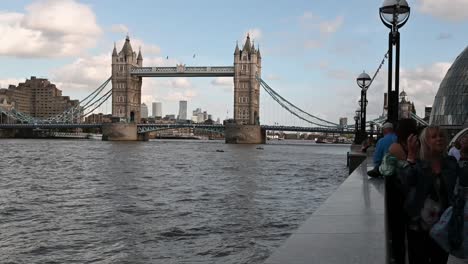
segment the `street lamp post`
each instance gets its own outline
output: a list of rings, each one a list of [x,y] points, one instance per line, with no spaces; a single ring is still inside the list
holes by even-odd
[[[358,108],[355,113],[355,118],[354,116],[355,122],[355,136],[354,143],[356,144],[360,144],[361,142],[362,144],[361,139],[360,122],[361,112],[360,108]]]
[[[363,72],[358,76],[356,80],[358,85],[361,89],[361,99],[359,100],[360,110],[360,137],[359,139],[361,143],[367,136],[366,129],[366,109],[368,101],[366,97],[367,90],[370,84],[371,80],[370,76],[367,73]]]
[[[387,121],[391,122],[395,124],[398,119],[398,114],[399,104],[398,100],[399,88],[399,77],[400,55],[400,34],[398,30],[407,22],[410,15],[410,8],[406,0],[384,0],[382,6],[379,10],[380,17],[384,25],[390,28],[389,38],[388,78],[388,102]],[[395,45],[395,90],[392,91],[393,48],[393,47]]]

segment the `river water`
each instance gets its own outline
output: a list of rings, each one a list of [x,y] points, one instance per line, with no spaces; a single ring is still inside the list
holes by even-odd
[[[302,141],[281,141],[261,146],[247,145],[227,145],[220,141],[161,141],[139,142],[108,142],[84,140],[15,140],[0,140],[0,263],[237,263],[262,263],[339,185],[347,176],[346,153],[350,146],[313,144]]]

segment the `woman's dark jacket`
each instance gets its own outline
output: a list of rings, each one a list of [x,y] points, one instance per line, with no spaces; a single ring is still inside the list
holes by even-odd
[[[430,162],[417,160],[415,164],[408,164],[399,170],[398,177],[403,187],[403,191],[406,193],[406,197],[404,206],[406,212],[410,218],[419,217],[425,201],[432,189],[435,180],[432,171]],[[460,177],[460,185],[468,187],[468,171],[459,167],[458,163],[454,157],[449,156],[443,158],[441,165],[441,174],[443,185],[446,189],[443,193],[447,194],[446,201],[448,202],[448,206],[452,205],[454,188],[458,177]]]

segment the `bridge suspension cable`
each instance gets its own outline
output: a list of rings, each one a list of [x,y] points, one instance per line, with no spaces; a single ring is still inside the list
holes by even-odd
[[[42,123],[61,122],[65,123],[70,121],[72,122],[81,120],[81,118],[90,114],[98,108],[112,96],[112,88],[104,94],[98,97],[102,92],[111,80],[111,76],[108,79],[90,94],[87,96],[76,105],[67,109],[63,112],[55,116],[44,119],[39,119],[18,111],[15,109],[7,110],[1,107],[0,108],[0,112],[13,119],[21,122],[22,123]]]
[[[84,112],[88,108],[93,106],[96,102],[100,100],[102,97],[95,101],[94,100],[104,89],[110,81],[112,77],[110,77],[95,90],[90,94],[87,96],[82,100],[75,106],[71,107],[60,114],[54,117],[52,117],[45,120],[48,121],[68,121],[70,116],[71,116],[72,120],[82,117],[82,115],[78,116],[79,114]]]
[[[415,114],[411,112],[411,118],[415,120],[425,126],[427,126],[430,124],[428,123],[424,120]]]
[[[368,87],[370,87],[376,77],[380,71],[382,67],[385,63],[385,61],[388,57],[389,52],[387,51],[384,56],[381,62],[377,68],[377,69],[374,74],[370,82]]]
[[[264,80],[257,76],[256,78],[267,93],[281,106],[289,112],[300,119],[314,125],[317,125],[323,127],[335,127],[339,126],[338,124],[331,122],[308,113],[303,110],[287,100],[271,88]],[[309,120],[299,115],[295,110],[308,116],[318,120],[327,124],[328,125],[326,125],[316,122]]]

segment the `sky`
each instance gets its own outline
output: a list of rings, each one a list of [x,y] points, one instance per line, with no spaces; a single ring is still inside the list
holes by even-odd
[[[310,113],[334,122],[340,117],[347,117],[351,124],[361,91],[356,84],[356,77],[364,70],[373,77],[388,48],[388,29],[380,21],[378,10],[383,1],[367,0],[316,0],[238,1],[232,2],[208,0],[184,1],[135,0],[129,1],[54,0],[14,1],[0,0],[0,88],[7,88],[9,84],[17,84],[32,76],[47,78],[66,94],[75,99],[82,99],[110,76],[112,48],[115,42],[119,52],[128,33],[134,50],[141,48],[144,66],[174,66],[181,63],[191,66],[232,66],[236,41],[242,47],[247,33],[260,48],[262,55],[262,78],[285,98]],[[432,104],[441,81],[457,56],[468,46],[468,0],[410,0],[411,15],[406,25],[401,30],[401,76],[400,87],[415,104],[418,116],[424,116],[424,106]],[[144,78],[141,99],[148,105],[151,114],[151,102],[160,101],[163,105],[163,114],[178,114],[178,100],[187,100],[189,112],[199,107],[221,120],[232,116],[233,100],[233,78]],[[387,64],[385,63],[368,92],[368,119],[374,118],[382,113],[383,94],[387,89]],[[263,123],[286,122],[293,117],[282,110],[262,91],[260,116]],[[111,104],[107,103],[100,110],[110,112]]]

